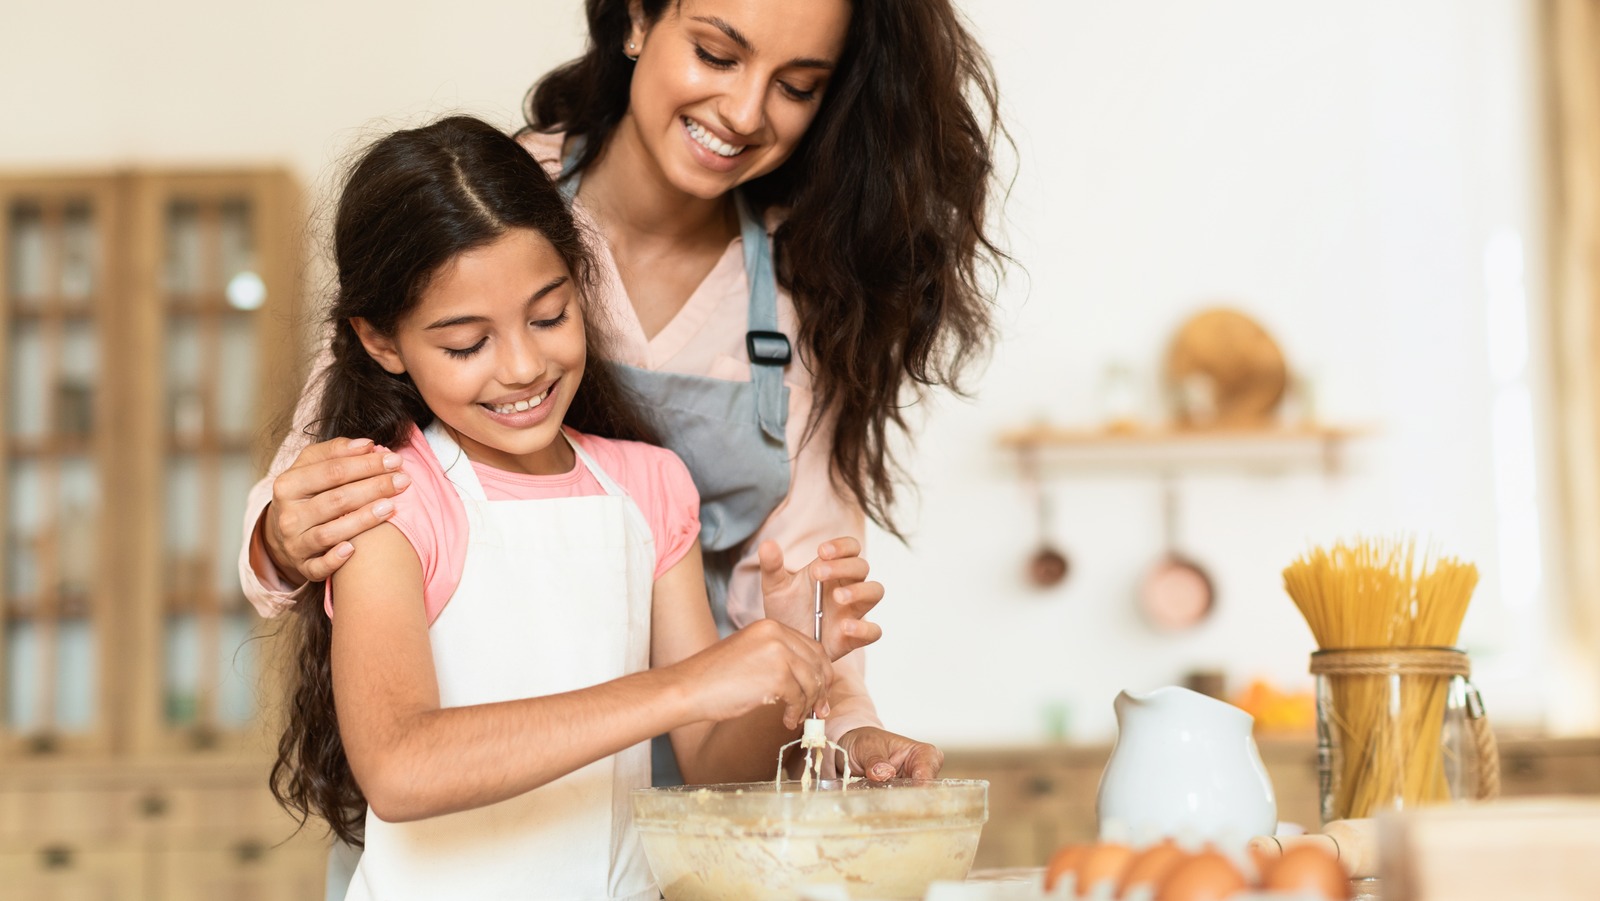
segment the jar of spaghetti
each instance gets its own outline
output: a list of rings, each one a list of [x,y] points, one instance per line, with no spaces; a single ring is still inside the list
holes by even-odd
[[[1471,682],[1468,655],[1454,648],[1418,647],[1323,649],[1312,654],[1310,672],[1315,675],[1321,812],[1322,822],[1375,816],[1380,811],[1496,796],[1499,790],[1498,754],[1479,694]]]

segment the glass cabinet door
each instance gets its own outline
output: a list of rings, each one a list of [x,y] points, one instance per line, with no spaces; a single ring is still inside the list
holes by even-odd
[[[262,715],[279,696],[270,637],[279,627],[260,618],[244,600],[236,572],[246,494],[263,469],[300,383],[303,350],[297,342],[301,226],[293,181],[280,169],[213,172],[129,172],[86,177],[0,176],[0,664],[0,758],[58,752],[163,754],[210,749],[257,753],[271,741]]]
[[[273,316],[282,316],[283,298],[269,290],[271,262],[263,245],[264,200],[252,181],[215,180],[198,184],[177,183],[160,201],[159,347],[162,444],[160,487],[160,720],[169,740],[183,746],[205,748],[235,744],[256,720],[263,684],[264,634],[271,631],[247,603],[240,588],[236,567],[246,495],[257,476],[267,424],[283,411],[268,408],[276,396],[264,390],[264,351],[292,360],[299,351],[275,332]]]
[[[3,536],[4,600],[0,615],[0,733],[8,746],[28,754],[104,745],[109,739],[104,645],[110,630],[104,545],[109,431],[103,427],[106,330],[99,316],[106,304],[109,265],[103,235],[116,210],[104,185],[66,183],[39,185],[35,191],[0,191],[0,260],[4,315],[0,320],[0,392],[4,405],[0,532]]]

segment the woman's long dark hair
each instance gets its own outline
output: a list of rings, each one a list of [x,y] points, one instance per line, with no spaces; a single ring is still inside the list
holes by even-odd
[[[834,417],[830,470],[877,524],[900,536],[892,515],[900,469],[890,449],[890,429],[907,430],[906,408],[935,386],[962,393],[961,376],[993,343],[992,279],[1008,258],[990,238],[985,218],[994,181],[994,145],[1001,135],[993,67],[949,0],[853,0],[847,42],[817,116],[790,160],[744,187],[756,207],[785,206],[789,214],[774,236],[778,277],[797,305],[802,356],[810,368],[816,400],[810,435],[826,415]],[[588,138],[577,167],[592,165],[628,109],[632,64],[621,52],[631,27],[627,0],[587,0],[590,43],[584,55],[545,75],[530,92],[525,115],[530,128],[541,131],[565,130]],[[641,0],[643,16],[654,24],[679,0]]]
[[[482,121],[458,115],[421,128],[392,133],[371,145],[352,168],[338,201],[333,230],[337,288],[328,317],[332,328],[331,361],[322,377],[316,440],[360,434],[390,448],[402,446],[412,426],[426,427],[434,418],[408,376],[389,374],[368,355],[351,324],[352,317],[364,317],[378,333],[391,337],[405,315],[417,306],[433,275],[460,254],[487,245],[514,228],[532,229],[548,240],[567,265],[586,302],[593,267],[585,241],[561,195],[540,165],[513,139]],[[270,782],[277,800],[302,820],[321,816],[344,842],[361,844],[366,802],[348,764],[340,738],[331,677],[331,622],[319,601],[296,604],[291,641],[291,699]],[[590,321],[584,377],[563,422],[588,434],[656,443],[655,436],[608,365],[595,351],[604,344]]]

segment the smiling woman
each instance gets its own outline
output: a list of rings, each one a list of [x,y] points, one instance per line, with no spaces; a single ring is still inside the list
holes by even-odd
[[[801,346],[809,360],[817,413],[834,419],[829,471],[875,521],[892,531],[897,468],[886,446],[891,430],[905,427],[902,391],[959,385],[961,376],[992,338],[987,277],[1004,258],[985,230],[998,134],[997,93],[988,60],[949,1],[823,0],[595,0],[587,5],[591,42],[588,53],[543,78],[529,97],[530,128],[585,137],[568,170],[585,174],[585,194],[614,172],[633,206],[644,207],[659,188],[662,205],[681,211],[688,196],[715,201],[725,217],[735,186],[758,208],[784,211],[772,238],[779,282],[794,298]],[[592,203],[614,251],[630,238],[606,212],[604,192]],[[663,293],[680,305],[705,273],[704,263]],[[627,284],[635,308],[650,287]]]
[[[532,91],[521,146],[558,181],[579,223],[590,228],[595,275],[591,320],[607,327],[589,335],[668,447],[685,462],[701,500],[699,530],[711,611],[725,633],[773,620],[809,637],[813,612],[808,592],[768,592],[770,585],[812,580],[828,585],[825,625],[859,648],[877,637],[877,627],[859,620],[883,591],[854,573],[868,517],[898,535],[892,512],[901,471],[889,451],[910,407],[930,388],[953,389],[992,339],[990,276],[1004,259],[985,231],[998,124],[990,65],[948,0],[589,0],[590,43],[584,55],[545,76]],[[293,606],[302,580],[324,579],[358,557],[365,535],[396,516],[396,495],[411,484],[410,464],[363,440],[373,433],[347,429],[308,448],[303,428],[313,415],[303,403],[298,423],[250,504],[241,570],[247,593],[267,616]],[[847,750],[851,769],[878,779],[936,776],[944,758],[937,748],[884,730],[866,690],[860,653],[837,659],[827,701],[827,736]],[[539,410],[504,412],[547,386],[506,374],[499,389],[440,400],[486,425]],[[451,330],[447,349],[481,355],[497,346],[495,325]],[[671,751],[657,742],[656,782],[676,779]],[[387,366],[414,366],[402,338]],[[683,772],[705,772],[704,761],[679,757]],[[525,312],[533,322],[557,317],[543,308]],[[476,357],[428,362],[477,366]]]

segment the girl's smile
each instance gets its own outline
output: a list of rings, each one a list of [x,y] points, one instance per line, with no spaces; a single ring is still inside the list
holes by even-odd
[[[470,459],[508,471],[553,475],[570,471],[575,464],[570,445],[556,437],[584,372],[586,332],[578,306],[580,299],[564,261],[544,236],[527,229],[513,229],[487,245],[462,253],[431,277],[416,307],[400,321],[392,338],[379,335],[359,319],[356,326],[369,353],[390,373],[408,373],[427,406],[452,431]]]

